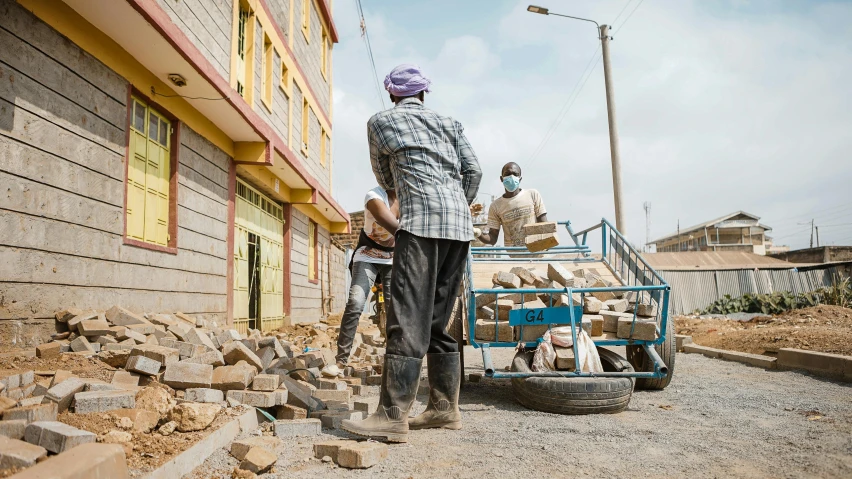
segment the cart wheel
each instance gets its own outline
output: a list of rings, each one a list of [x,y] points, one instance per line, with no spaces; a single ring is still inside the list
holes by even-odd
[[[662,378],[638,378],[636,382],[636,388],[646,390],[661,390],[668,386],[673,376],[675,367],[676,349],[676,340],[674,336],[673,325],[673,321],[669,319],[666,330],[666,341],[659,345],[655,346],[655,349],[668,368],[668,375]],[[653,363],[641,346],[630,345],[626,346],[627,359],[636,371],[653,371]]]
[[[516,400],[525,407],[550,413],[578,415],[622,412],[628,405],[632,394],[634,383],[633,378],[623,377],[596,378],[530,377],[512,379],[512,385]],[[623,357],[609,350],[597,348],[605,372],[632,372],[633,368]],[[521,351],[516,354],[511,367],[512,371],[521,372],[531,372],[530,365],[535,351]]]

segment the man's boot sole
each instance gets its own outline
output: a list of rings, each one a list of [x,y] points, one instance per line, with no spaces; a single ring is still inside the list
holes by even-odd
[[[401,433],[381,431],[374,431],[366,432],[350,427],[347,425],[341,425],[341,429],[350,433],[363,437],[383,440],[387,442],[398,443],[407,443],[408,433]]]
[[[427,424],[420,426],[413,426],[409,423],[409,429],[413,430],[434,429],[439,428],[453,430],[458,430],[462,429],[462,424],[460,420],[455,422],[444,423],[432,424]]]

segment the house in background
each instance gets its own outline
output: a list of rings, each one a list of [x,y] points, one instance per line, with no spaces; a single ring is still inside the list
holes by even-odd
[[[332,199],[332,53],[337,34],[327,0],[0,0],[0,189],[0,319],[50,318],[58,310],[72,307],[101,310],[120,305],[137,312],[183,312],[245,329],[274,329],[288,323],[317,321],[324,314],[344,307],[344,253],[330,243],[330,234],[349,232],[348,214]]]
[[[709,251],[728,252],[741,251],[762,255],[766,254],[767,239],[766,234],[771,228],[759,222],[759,217],[742,211],[738,211],[713,220],[683,229],[650,242],[655,246],[656,252]]]

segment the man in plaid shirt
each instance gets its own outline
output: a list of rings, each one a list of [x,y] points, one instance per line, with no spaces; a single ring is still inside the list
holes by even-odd
[[[391,289],[391,306],[387,320],[387,343],[380,404],[375,413],[363,421],[344,421],[342,427],[351,433],[398,442],[407,442],[408,429],[435,428],[461,429],[461,417],[458,406],[461,367],[457,341],[445,331],[461,281],[474,232],[469,207],[476,197],[482,175],[476,156],[466,138],[460,123],[424,107],[424,93],[429,91],[430,82],[415,65],[399,65],[385,78],[385,86],[395,107],[376,114],[368,122],[371,163],[380,187],[395,190],[400,204],[400,220],[396,241]],[[408,412],[416,395],[424,356],[428,357],[430,400],[426,411],[409,421]]]

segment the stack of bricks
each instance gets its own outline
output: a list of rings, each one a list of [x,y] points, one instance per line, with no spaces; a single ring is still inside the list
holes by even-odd
[[[530,252],[540,252],[559,245],[559,239],[557,233],[557,224],[554,222],[544,222],[542,223],[529,224],[524,226],[525,245]]]

